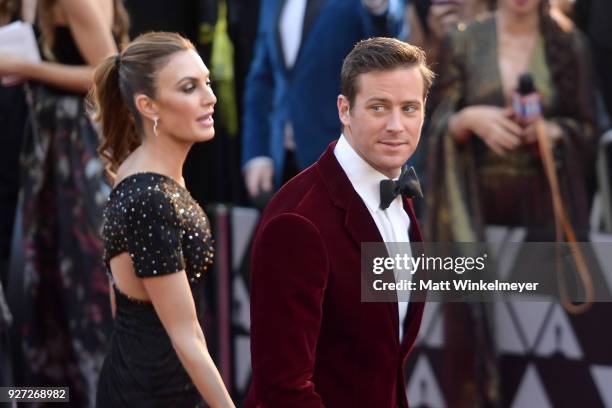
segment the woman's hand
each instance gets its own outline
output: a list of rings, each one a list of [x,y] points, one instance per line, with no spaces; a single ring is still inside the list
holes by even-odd
[[[563,135],[563,130],[557,123],[543,119],[543,123],[546,136],[548,136],[552,143],[550,144],[555,145],[562,139]],[[521,138],[523,143],[529,145],[537,143],[536,123],[532,122],[523,129]]]
[[[449,130],[456,140],[460,142],[465,142],[472,133],[476,135],[492,150],[497,154],[501,155],[520,146],[522,142],[522,130],[520,126],[512,120],[514,114],[512,109],[483,105],[478,105],[465,108],[453,115],[449,121]]]
[[[0,52],[0,84],[3,86],[14,86],[24,82],[27,78],[23,77],[22,73],[22,69],[24,61],[22,58],[18,57],[13,54],[4,52]]]
[[[18,75],[20,71],[20,67],[24,62],[23,58],[17,56],[13,54],[5,52],[0,52],[0,77]]]
[[[461,4],[453,2],[445,3],[436,3],[432,2],[427,15],[427,24],[429,28],[432,39],[438,45],[444,37],[451,29],[457,25],[460,20],[460,10]]]

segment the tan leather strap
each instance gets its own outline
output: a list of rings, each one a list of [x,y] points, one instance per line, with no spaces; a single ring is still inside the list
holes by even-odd
[[[543,164],[544,169],[551,191],[555,221],[556,242],[567,242],[569,246],[576,265],[577,270],[584,287],[585,295],[585,302],[580,304],[575,304],[569,299],[562,264],[558,255],[556,258],[556,268],[559,279],[561,302],[565,309],[572,314],[579,314],[584,312],[590,308],[593,302],[594,294],[594,289],[592,280],[586,262],[577,242],[574,230],[567,215],[561,195],[552,151],[551,142],[546,133],[543,120],[540,119],[535,123],[538,145]]]

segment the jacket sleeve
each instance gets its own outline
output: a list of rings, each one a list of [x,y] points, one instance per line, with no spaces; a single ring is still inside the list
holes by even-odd
[[[275,9],[272,2],[263,0],[261,4],[257,38],[254,47],[254,57],[245,83],[243,124],[242,167],[252,158],[263,156],[270,157],[270,133],[271,129],[270,116],[274,91],[274,78],[273,69],[270,59],[269,41],[268,36],[273,35],[274,28],[268,13]]]
[[[329,266],[326,248],[318,230],[308,219],[294,214],[283,214],[275,217],[262,226],[254,243],[252,257],[251,302],[251,315],[252,329],[251,333],[252,379],[258,407],[321,408],[324,404],[313,383],[313,374],[316,350],[322,317],[323,300],[328,278]]]
[[[593,70],[590,63],[591,56],[588,44],[582,33],[577,31],[570,36],[570,51],[574,53],[576,65],[576,93],[573,104],[574,109],[564,115],[554,115],[548,119],[560,125],[564,132],[564,142],[574,149],[579,149],[583,155],[583,163],[592,163],[595,159],[595,152],[598,134],[595,109],[596,104],[595,89],[591,79]]]

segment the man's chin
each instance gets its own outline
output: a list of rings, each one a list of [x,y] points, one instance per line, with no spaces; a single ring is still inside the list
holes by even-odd
[[[399,175],[401,171],[402,166],[406,163],[404,161],[400,163],[393,161],[393,163],[386,162],[378,166],[376,166],[378,170],[379,171],[385,175],[390,178],[397,178]]]

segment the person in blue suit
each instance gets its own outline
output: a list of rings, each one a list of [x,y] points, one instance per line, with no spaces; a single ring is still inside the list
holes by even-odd
[[[248,193],[253,200],[269,192],[315,161],[342,129],[336,111],[336,100],[340,90],[339,75],[343,59],[359,40],[374,36],[402,37],[404,0],[263,0],[261,4],[259,25],[253,61],[246,82],[244,100],[242,166]]]

